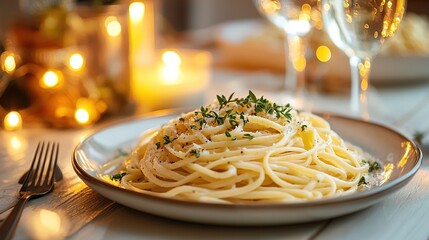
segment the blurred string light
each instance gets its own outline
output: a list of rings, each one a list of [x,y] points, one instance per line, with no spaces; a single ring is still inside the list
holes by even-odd
[[[4,129],[10,131],[18,130],[22,128],[22,119],[21,114],[15,111],[10,111],[4,118]]]
[[[121,32],[121,25],[117,19],[117,18],[113,16],[110,16],[105,19],[105,25],[107,33],[109,36],[114,37],[119,36]]]
[[[17,63],[16,62],[16,56],[12,53],[7,51],[2,53],[0,59],[1,57],[2,63],[2,68],[5,72],[10,73],[12,73],[16,68]]]
[[[60,72],[52,70],[47,70],[49,71],[46,71],[40,80],[39,84],[40,84],[41,87],[46,89],[51,88],[53,88],[59,85],[62,75]]]
[[[82,108],[78,108],[75,112],[75,118],[78,124],[85,125],[89,123],[90,119],[90,115],[87,109]]]
[[[69,68],[73,71],[78,71],[82,70],[82,69],[84,65],[84,60],[83,56],[79,53],[75,53],[70,56],[68,63]]]

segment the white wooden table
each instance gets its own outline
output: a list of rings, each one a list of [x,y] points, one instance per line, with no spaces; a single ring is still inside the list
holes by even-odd
[[[67,238],[74,239],[238,239],[429,239],[429,158],[425,157],[422,166],[410,183],[396,193],[374,206],[362,211],[338,218],[312,223],[266,227],[227,227],[195,224],[171,220],[143,213],[126,207],[118,206],[106,214],[102,214]],[[66,178],[76,176],[72,169],[70,158],[75,145],[93,129],[69,130],[35,129],[24,129],[16,132],[0,132],[1,143],[0,148],[0,209],[16,197],[19,187],[16,182],[18,178],[27,168],[36,145],[39,140],[56,139],[61,145],[59,164]],[[378,114],[377,120],[410,133],[415,130],[422,130],[429,127],[429,106],[414,113],[403,121],[401,113],[407,114],[407,110],[421,103],[429,93],[429,82],[405,88],[378,89],[370,93],[372,104],[371,111]],[[65,238],[67,223],[75,221],[64,214],[53,216],[46,226],[41,226],[37,219],[28,220],[36,210],[30,206],[25,210],[16,235],[15,239],[38,238]],[[213,86],[208,93],[208,98],[220,93],[227,94],[233,89],[238,92],[247,90],[241,83],[252,84],[253,78],[266,76],[265,72],[256,74],[216,71],[213,76]],[[317,100],[314,109],[344,113],[348,107],[346,103],[347,96],[320,96],[313,98]],[[265,87],[255,91],[264,94],[271,95]],[[43,201],[42,197],[34,201]],[[257,83],[252,89],[258,88]],[[282,76],[270,76],[276,78]],[[58,232],[48,233],[54,230]]]

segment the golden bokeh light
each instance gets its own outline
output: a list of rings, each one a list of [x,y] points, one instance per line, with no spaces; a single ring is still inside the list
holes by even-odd
[[[2,61],[2,68],[5,72],[9,73],[13,72],[16,68],[16,60],[14,54],[9,52],[4,52],[1,57]]]
[[[53,88],[59,85],[61,76],[61,73],[56,71],[51,70],[47,70],[49,71],[46,71],[42,78],[40,80],[40,86],[43,88]]]
[[[75,112],[75,118],[78,123],[82,125],[85,125],[89,123],[90,121],[90,115],[87,109],[82,108],[78,108]]]
[[[22,119],[21,115],[17,112],[16,111],[12,111],[7,114],[6,115],[4,119],[4,129],[10,131],[18,130],[22,128]]]
[[[265,14],[270,15],[277,12],[281,9],[281,5],[279,1],[275,0],[258,0],[260,1],[260,5],[262,9],[262,10]]]
[[[180,55],[173,51],[167,51],[163,53],[162,58],[163,61],[165,65],[170,66],[179,66],[181,64],[181,60]]]
[[[121,25],[118,21],[116,17],[112,16],[110,16],[106,18],[105,23],[106,30],[108,35],[112,37],[114,37],[119,36],[119,35],[121,32]]]
[[[331,51],[328,46],[320,45],[316,50],[316,55],[317,59],[321,62],[328,62],[331,58]]]
[[[137,22],[142,21],[143,17],[144,17],[145,7],[144,3],[140,2],[134,2],[130,4],[129,9],[129,15],[132,22]]]
[[[78,71],[82,69],[84,65],[84,60],[83,56],[79,53],[74,53],[74,54],[70,56],[69,60],[69,64],[68,65],[70,69],[74,71]]]

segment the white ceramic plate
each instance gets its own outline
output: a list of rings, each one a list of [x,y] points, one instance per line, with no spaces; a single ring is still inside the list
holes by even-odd
[[[248,68],[259,69],[257,68],[270,69],[276,71],[284,71],[285,66],[284,59],[284,51],[283,44],[278,36],[268,34],[267,36],[260,36],[256,42],[254,37],[260,31],[266,30],[266,23],[260,20],[242,20],[229,22],[220,25],[216,28],[215,37],[218,48],[221,61],[226,65]],[[429,80],[429,56],[425,55],[388,55],[378,54],[373,61],[371,69],[370,78],[373,83],[408,83],[411,81],[425,81]],[[325,77],[346,80],[350,79],[350,71],[349,62],[347,56],[338,49],[332,49],[332,56],[329,62],[323,63],[316,61],[308,62],[318,66],[307,66],[309,71],[308,75],[320,78],[319,74],[323,73]],[[312,56],[315,54],[308,54]]]
[[[411,141],[402,135],[395,131],[379,125],[354,119],[325,114],[333,129],[345,139],[361,147],[380,160],[383,165],[392,163],[394,167],[382,185],[368,190],[341,197],[298,203],[276,204],[258,204],[254,205],[246,204],[223,204],[192,202],[168,198],[157,197],[124,189],[111,184],[103,179],[100,175],[107,174],[101,167],[110,161],[119,149],[132,149],[140,134],[147,129],[166,123],[178,113],[172,113],[168,115],[127,120],[102,129],[94,133],[78,144],[73,153],[72,161],[74,169],[78,175],[86,184],[105,197],[124,205],[141,211],[169,218],[201,223],[228,225],[267,225],[296,223],[312,221],[330,218],[354,212],[368,207],[382,200],[408,183],[421,164],[422,156],[420,149]]]

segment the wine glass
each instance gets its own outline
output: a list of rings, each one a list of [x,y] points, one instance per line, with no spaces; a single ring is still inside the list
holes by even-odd
[[[401,22],[405,12],[406,6],[406,0],[322,0],[322,15],[324,28],[336,46],[342,50],[350,58],[351,76],[351,109],[352,113],[365,119],[369,119],[367,91],[369,84],[369,76],[371,65],[371,58],[377,54],[385,40],[392,37]]]
[[[304,75],[306,63],[305,53],[306,49],[306,37],[314,25],[317,25],[321,28],[322,21],[320,11],[320,0],[253,0],[259,12],[277,27],[281,29],[286,35],[285,49],[286,53],[286,75],[284,85],[284,91],[287,93],[285,97],[291,97],[294,102],[295,107],[299,108],[304,106],[304,99],[306,94],[305,85],[305,77]]]

